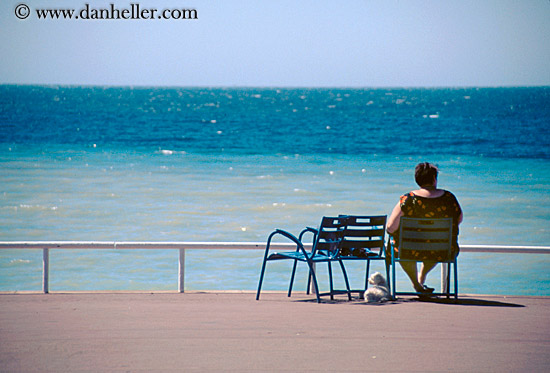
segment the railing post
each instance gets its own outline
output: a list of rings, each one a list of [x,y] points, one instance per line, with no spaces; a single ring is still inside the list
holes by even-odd
[[[447,282],[448,270],[447,272],[448,267],[446,263],[441,263],[441,293],[445,293],[448,291],[447,286]]]
[[[45,293],[49,293],[49,249],[47,248],[43,248],[43,292]]]
[[[180,247],[179,252],[179,281],[178,290],[180,293],[184,293],[184,287],[185,267],[185,249]]]

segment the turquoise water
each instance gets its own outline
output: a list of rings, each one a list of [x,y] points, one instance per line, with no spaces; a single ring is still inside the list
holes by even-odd
[[[460,244],[548,245],[550,165],[548,153],[548,109],[533,97],[548,95],[548,90],[519,91],[520,102],[509,102],[517,91],[485,91],[476,99],[476,89],[429,91],[290,90],[278,98],[276,91],[218,90],[99,89],[3,86],[0,90],[0,127],[8,136],[0,145],[0,241],[73,240],[88,241],[209,241],[262,242],[275,227],[298,233],[304,226],[315,226],[323,215],[352,214],[389,214],[400,195],[414,188],[413,170],[416,163],[427,160],[440,165],[439,185],[457,195],[465,214],[460,234]],[[178,254],[176,250],[78,250],[52,250],[50,254],[50,290],[177,290]],[[546,255],[463,253],[459,256],[460,292],[475,293],[550,295],[550,258]],[[186,289],[254,290],[257,284],[263,252],[231,250],[189,251],[186,255]],[[4,250],[0,252],[0,291],[41,289],[42,254],[40,250]],[[268,272],[264,289],[284,290],[288,279],[288,263],[277,263]],[[429,129],[429,138],[407,138],[408,128]],[[350,268],[353,283],[362,282],[361,267]],[[305,288],[305,270],[299,274],[297,289]],[[437,286],[440,277],[436,270],[428,283]],[[477,134],[463,124],[469,121],[477,123]],[[400,288],[408,286],[406,279],[399,274]],[[516,137],[518,126],[525,128],[521,138]],[[490,101],[498,103],[488,108],[482,106]]]

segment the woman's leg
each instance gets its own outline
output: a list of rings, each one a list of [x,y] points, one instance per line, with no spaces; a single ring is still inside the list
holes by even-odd
[[[418,281],[421,286],[423,285],[426,279],[427,274],[439,263],[436,262],[427,261],[422,263],[420,272],[418,276]]]
[[[419,283],[418,278],[417,262],[400,262],[401,265],[405,273],[407,274],[411,281],[415,290],[415,291],[420,292],[423,288],[421,284]]]

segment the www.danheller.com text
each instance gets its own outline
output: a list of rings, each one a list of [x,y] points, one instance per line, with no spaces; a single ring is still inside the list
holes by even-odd
[[[97,20],[152,20],[156,19],[163,20],[176,19],[185,20],[189,19],[191,20],[198,19],[198,11],[195,9],[190,9],[176,8],[159,10],[155,8],[145,7],[137,3],[131,3],[128,7],[122,8],[118,8],[113,2],[108,6],[100,8],[96,8],[87,3],[80,9],[35,9],[36,16],[40,19],[64,19]],[[20,9],[16,11],[16,16],[21,19],[26,18],[18,15],[25,13]],[[30,9],[26,5],[27,14],[30,14]]]

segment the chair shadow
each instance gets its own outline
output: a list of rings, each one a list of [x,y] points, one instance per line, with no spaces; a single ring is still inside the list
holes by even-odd
[[[399,298],[395,300],[382,302],[366,302],[364,299],[354,298],[350,301],[345,298],[336,298],[332,300],[321,298],[321,304],[346,304],[353,303],[354,305],[367,306],[386,306],[409,302],[417,302],[464,306],[493,307],[505,307],[520,308],[527,307],[524,305],[483,299],[461,298],[456,299],[452,298],[426,297],[420,297],[416,298],[412,297],[410,298]],[[303,299],[295,300],[295,302],[314,303],[318,303],[314,297],[310,299]]]
[[[352,299],[351,301],[346,298],[345,300],[344,298],[340,299],[336,298],[332,300],[330,299],[321,298],[321,302],[318,304],[341,304],[354,303],[358,301],[358,299]],[[293,300],[294,302],[309,303],[317,303],[317,299],[316,298],[313,298],[309,299],[299,299]]]

